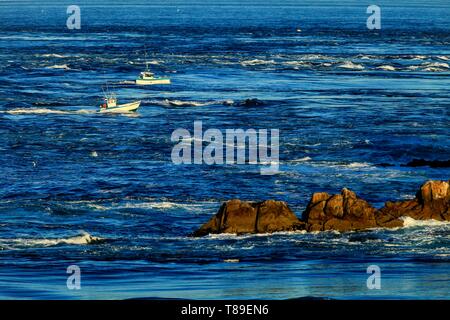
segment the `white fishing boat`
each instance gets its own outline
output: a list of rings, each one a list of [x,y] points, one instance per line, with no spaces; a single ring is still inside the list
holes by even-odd
[[[104,102],[100,107],[99,113],[127,113],[134,112],[139,108],[141,101],[135,101],[130,103],[119,105],[117,103],[117,99],[116,94],[112,93],[113,94],[105,95]]]
[[[145,52],[146,65],[146,69],[145,71],[140,73],[139,77],[136,80],[136,84],[141,85],[148,85],[167,84],[171,84],[171,81],[169,77],[163,77],[155,76],[154,73],[150,72],[147,59],[147,55]]]
[[[136,80],[136,84],[141,85],[147,85],[166,84],[171,84],[171,82],[170,78],[166,77],[158,77],[156,76],[151,72],[147,71],[141,72],[139,76]]]

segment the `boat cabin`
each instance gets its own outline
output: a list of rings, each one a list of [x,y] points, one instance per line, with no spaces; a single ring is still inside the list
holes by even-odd
[[[117,105],[117,99],[114,97],[110,97],[104,100],[108,101],[107,102],[107,107],[116,107]]]
[[[154,74],[152,72],[146,71],[145,72],[141,72],[140,75],[140,79],[152,79],[154,78]]]
[[[112,97],[106,97],[103,99],[104,103],[101,106],[102,109],[108,109],[106,108],[116,107],[117,105],[117,98],[114,96],[110,96]]]

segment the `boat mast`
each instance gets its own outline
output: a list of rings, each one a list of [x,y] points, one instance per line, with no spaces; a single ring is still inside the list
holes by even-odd
[[[145,49],[145,58],[146,68],[146,72],[149,72],[148,61],[147,57],[147,53]]]

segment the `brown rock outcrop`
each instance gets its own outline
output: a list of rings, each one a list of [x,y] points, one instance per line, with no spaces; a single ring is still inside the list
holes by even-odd
[[[450,191],[449,182],[443,181],[428,181],[423,184],[417,193],[415,199],[395,202],[387,202],[384,207],[380,210],[380,214],[385,215],[390,215],[397,218],[404,216],[408,216],[417,220],[423,220],[432,219],[442,221],[450,221]]]
[[[356,196],[354,192],[344,188],[340,194],[332,195],[325,193],[314,193],[307,207],[302,216],[302,220],[306,222],[306,229],[309,231],[317,231],[334,230],[341,231],[358,230],[376,227],[378,226],[376,219],[376,209],[364,200]]]
[[[259,202],[248,202],[235,199],[225,202],[221,207],[216,215],[210,220],[193,233],[193,236],[201,236],[209,234],[226,233],[234,233],[238,234],[249,233],[264,233],[280,231],[291,231],[304,229],[304,223],[299,220],[285,202],[270,200]]]
[[[292,231],[296,230],[319,231],[333,230],[342,231],[348,231],[379,227],[403,227],[403,221],[400,217],[410,217],[417,220],[435,219],[441,221],[450,221],[450,189],[449,182],[443,181],[426,181],[417,193],[415,199],[396,202],[387,202],[383,208],[378,210],[373,207],[366,201],[360,198],[353,192],[344,188],[340,194],[330,195],[324,192],[314,193],[302,216],[302,220],[298,219],[285,202],[270,200],[259,202],[249,202],[237,200],[232,200],[224,203],[214,217],[194,232],[192,236],[201,236],[213,233],[267,233],[279,231]]]

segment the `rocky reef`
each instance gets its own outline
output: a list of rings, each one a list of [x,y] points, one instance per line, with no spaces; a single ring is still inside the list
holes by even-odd
[[[241,234],[246,233],[268,233],[280,231],[294,231],[298,230],[315,231],[324,231],[329,230],[346,231],[361,230],[380,227],[390,228],[403,226],[402,217],[410,217],[417,220],[424,220],[433,219],[441,221],[450,221],[450,192],[449,181],[428,181],[421,186],[414,199],[395,202],[387,202],[383,208],[376,209],[363,199],[359,198],[354,192],[345,188],[339,194],[331,195],[324,192],[314,193],[300,219],[294,213],[285,202],[270,200],[259,202],[251,202],[234,199],[226,202],[222,205],[217,214],[192,234],[194,236],[203,236],[208,234],[229,233]]]
[[[335,230],[340,231],[359,230],[378,227],[396,227],[402,225],[402,221],[388,214],[381,214],[366,201],[360,198],[353,192],[344,188],[340,194],[332,195],[325,193],[314,193],[307,207],[301,218],[306,222],[307,231],[316,231]]]
[[[195,236],[203,236],[211,233],[215,234],[220,233],[235,233],[239,234],[246,233],[267,233],[279,231],[290,231],[301,230],[305,228],[305,224],[299,220],[285,202],[270,200],[259,202],[248,202],[235,199],[225,202],[221,207],[216,215],[193,234]]]
[[[432,219],[440,221],[450,221],[450,190],[449,186],[450,182],[440,181],[429,181],[422,185],[420,189],[416,194],[415,199],[396,202],[387,202],[384,207],[380,211],[381,214],[389,214],[395,217],[409,216],[410,217],[417,220],[425,220]]]

